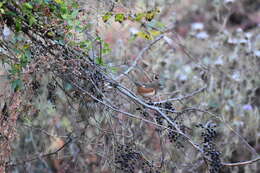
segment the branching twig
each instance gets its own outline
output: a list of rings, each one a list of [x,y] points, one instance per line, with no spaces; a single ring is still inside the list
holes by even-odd
[[[40,156],[41,158],[45,157],[49,157],[49,156],[58,154],[58,152],[59,152],[63,149],[74,140],[74,138],[73,140],[70,136],[66,138],[68,138],[68,141],[61,146],[61,147],[56,150],[56,151],[44,154],[41,155],[36,157],[20,161],[19,161],[15,163],[10,163],[10,162],[5,164],[5,166],[10,167],[16,166],[27,163],[28,162],[35,161],[33,160],[38,160]]]
[[[196,90],[195,91],[184,96],[173,98],[171,98],[157,102],[153,102],[156,104],[164,103],[174,101],[179,101],[190,98],[191,97],[195,96],[195,95],[200,93],[204,91],[207,87],[208,86],[205,86],[201,88]]]
[[[55,135],[54,135],[41,128],[39,128],[29,125],[25,123],[23,123],[21,124],[27,128],[29,128],[35,130],[40,131],[45,134],[54,138],[66,138],[69,136]]]
[[[143,57],[144,53],[150,49],[154,44],[163,38],[163,35],[160,35],[140,51],[133,63],[128,69],[117,77],[116,78],[115,80],[117,80],[131,72],[136,66],[139,60]]]

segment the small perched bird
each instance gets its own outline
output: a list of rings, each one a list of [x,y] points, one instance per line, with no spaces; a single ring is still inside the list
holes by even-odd
[[[145,97],[151,97],[155,95],[156,95],[157,91],[161,86],[160,82],[158,81],[160,80],[156,80],[149,83],[146,83],[134,82],[137,88],[137,93],[142,96]]]

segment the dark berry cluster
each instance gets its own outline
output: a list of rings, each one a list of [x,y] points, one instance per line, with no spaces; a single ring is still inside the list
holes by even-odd
[[[217,135],[215,128],[216,128],[216,124],[209,122],[205,124],[206,125],[200,124],[196,126],[199,127],[203,129],[203,131],[201,134],[202,138],[203,136],[203,141],[202,148],[204,153],[208,158],[209,156],[209,160],[210,170],[209,168],[210,173],[219,173],[220,170],[222,166],[220,158],[221,153],[217,150],[215,145],[214,142],[213,142]]]
[[[171,102],[165,102],[164,105],[163,105],[166,110],[165,111],[166,114],[171,113],[171,111],[174,111],[175,109],[172,104]]]
[[[88,92],[99,100],[103,100],[103,96],[102,93],[105,92],[104,89],[104,78],[102,74],[96,71],[95,71],[89,76],[87,77],[89,78],[83,79],[88,82],[84,82],[84,86],[82,88]],[[91,81],[88,80],[91,79]],[[97,102],[96,99],[95,102]]]
[[[35,96],[36,94],[36,97],[39,93],[40,86],[40,82],[36,80],[33,80],[30,85],[32,90],[33,90]]]
[[[149,114],[145,108],[143,108],[143,109],[139,107],[135,109],[138,111],[139,111],[139,113],[145,117],[148,117],[149,115]]]
[[[149,102],[146,103],[149,105],[155,105],[150,99]]]
[[[35,90],[39,89],[40,85],[39,81],[35,80],[33,80],[31,84],[33,90]]]
[[[174,111],[175,109],[172,104],[173,103],[166,101],[168,102],[162,103],[158,103],[154,105],[157,106],[164,109],[161,109],[167,114],[172,112],[170,111]]]
[[[154,114],[157,124],[162,125],[163,125],[163,122],[164,118],[157,112],[154,113]]]
[[[80,92],[77,90],[76,90],[72,92],[72,97],[76,99],[79,99],[81,96]]]
[[[154,166],[148,162],[148,161],[143,158],[142,154],[141,154],[133,149],[130,145],[118,145],[115,154],[115,163],[119,169],[125,172],[126,173],[133,173],[137,171],[137,170],[141,170],[145,173],[161,173],[157,170],[155,170]]]
[[[104,77],[100,72],[96,71],[95,70],[93,74],[92,72],[91,78],[97,87],[100,88],[103,86],[104,78]]]
[[[168,122],[168,128],[172,130],[169,130],[168,133],[168,137],[171,143],[175,143],[177,147],[182,148],[184,147],[182,143],[183,140],[182,135],[175,131],[176,130],[174,126]],[[185,127],[181,122],[175,121],[174,121],[172,117],[168,116],[169,119],[177,125],[180,130],[184,133],[185,133]]]
[[[48,92],[47,99],[48,100],[52,103],[55,104],[56,102],[57,97],[56,92],[56,85],[50,82],[50,83],[47,84],[47,88]]]
[[[174,110],[173,106],[171,102],[166,102],[165,101],[164,106],[165,109]]]
[[[198,125],[205,130],[201,133],[201,136],[203,137],[204,141],[203,143],[212,142],[216,136],[217,134],[215,129],[216,125],[212,123],[209,123],[204,126],[202,124]]]
[[[203,143],[203,150],[205,155],[210,157],[210,159],[209,163],[210,167],[209,169],[210,173],[219,173],[220,170],[222,166],[220,158],[220,154],[222,154],[218,151],[217,151],[215,146],[214,143],[210,142],[206,142],[208,143]]]

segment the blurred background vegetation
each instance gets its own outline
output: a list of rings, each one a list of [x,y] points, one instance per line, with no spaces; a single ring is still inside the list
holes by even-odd
[[[141,51],[155,39],[162,35],[162,39],[155,43],[142,55],[131,75],[136,80],[142,80],[144,75],[152,76],[156,74],[163,86],[157,93],[156,101],[172,98],[180,98],[206,86],[204,91],[181,100],[177,99],[171,102],[176,111],[181,111],[187,109],[195,109],[181,114],[178,121],[187,128],[187,132],[197,144],[202,144],[201,130],[195,127],[199,124],[205,124],[211,122],[217,125],[216,130],[217,134],[214,140],[216,147],[221,153],[220,159],[224,163],[234,163],[259,158],[260,148],[260,118],[259,114],[260,96],[260,2],[252,0],[133,0],[129,1],[121,0],[80,0],[75,2],[71,0],[25,0],[16,2],[27,10],[27,19],[32,26],[36,25],[38,19],[47,23],[42,24],[45,36],[55,40],[63,41],[68,45],[78,47],[87,53],[98,64],[108,69],[109,73],[115,78],[130,67]],[[159,130],[151,124],[114,112],[103,105],[94,102],[75,100],[71,103],[62,89],[57,86],[56,80],[61,83],[66,91],[75,94],[70,84],[55,78],[53,73],[45,68],[54,61],[47,58],[40,61],[39,69],[28,76],[22,74],[31,70],[27,68],[31,64],[39,65],[33,57],[39,49],[34,48],[27,52],[28,47],[23,36],[18,34],[22,31],[19,21],[15,23],[16,33],[8,24],[3,17],[7,11],[4,7],[6,1],[0,6],[1,18],[1,37],[0,58],[2,62],[0,69],[0,106],[3,118],[5,111],[5,106],[18,101],[8,100],[20,90],[19,104],[23,106],[21,109],[10,107],[18,111],[12,134],[14,135],[8,146],[8,165],[5,172],[91,172],[95,173],[130,172],[130,168],[123,169],[123,164],[118,164],[116,158],[123,153],[134,152],[139,154],[139,162],[133,162],[134,165],[143,164],[149,168],[134,168],[136,172],[160,172],[165,173],[176,172],[206,172],[210,166],[206,165],[200,153],[182,139],[171,142],[167,131]],[[140,111],[139,106],[132,103],[125,97],[118,97],[113,90],[106,95],[119,107],[135,115],[145,118],[145,110]],[[260,171],[260,162],[238,166],[223,166],[219,172],[228,173],[251,173]],[[20,55],[20,67],[14,66],[4,54],[3,45],[10,45],[16,55]],[[114,14],[122,14],[126,16],[137,14],[147,15],[149,11],[154,15],[151,19],[145,18],[139,21],[122,18],[115,19]],[[36,3],[45,3],[41,16],[35,16],[31,11]],[[134,92],[135,88],[129,77],[123,76],[119,81]],[[53,3],[64,5],[60,11],[48,11]],[[57,33],[66,33],[61,39]],[[42,157],[45,153],[53,153],[48,156]],[[24,60],[22,54],[18,51],[23,49]],[[0,136],[3,143],[5,138]],[[96,54],[101,55],[95,59]],[[60,15],[60,19],[54,18]]]

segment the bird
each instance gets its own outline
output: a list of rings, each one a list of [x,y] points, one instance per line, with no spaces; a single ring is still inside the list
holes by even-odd
[[[160,80],[155,80],[147,83],[143,83],[135,81],[134,82],[135,86],[136,84],[137,89],[136,89],[138,94],[142,96],[143,97],[147,98],[152,97],[156,95],[157,91],[161,86],[160,82],[158,81]]]

